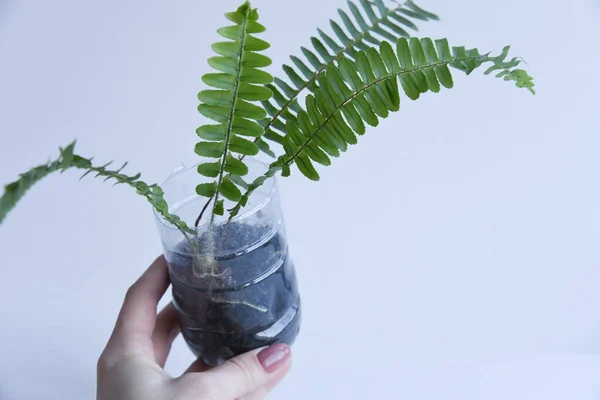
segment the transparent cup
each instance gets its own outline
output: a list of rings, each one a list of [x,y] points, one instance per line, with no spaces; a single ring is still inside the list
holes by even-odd
[[[184,234],[155,213],[172,284],[173,301],[179,315],[183,336],[193,353],[209,365],[218,365],[232,357],[257,348],[277,343],[292,345],[298,333],[301,319],[300,300],[294,266],[289,254],[276,180],[272,177],[254,192],[241,212],[228,223],[226,216],[218,217],[210,225],[210,206],[203,217],[203,222],[196,229],[196,235]],[[192,226],[208,199],[196,195],[195,188],[201,178],[194,167],[174,172],[162,186],[171,211]],[[250,181],[266,171],[267,166],[257,160],[246,160],[250,171],[246,180]]]

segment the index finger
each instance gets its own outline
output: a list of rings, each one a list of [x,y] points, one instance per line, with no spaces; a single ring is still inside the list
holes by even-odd
[[[137,281],[129,288],[123,305],[118,317],[113,336],[119,336],[133,334],[140,334],[145,337],[151,338],[156,323],[157,307],[159,302],[169,285],[169,278],[167,265],[164,256],[160,256],[153,263]]]

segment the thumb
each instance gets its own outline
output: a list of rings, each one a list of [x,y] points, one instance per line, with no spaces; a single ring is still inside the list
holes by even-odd
[[[236,399],[254,392],[270,384],[281,380],[291,366],[291,352],[289,347],[284,344],[275,344],[275,345],[243,354],[227,361],[221,365],[203,374],[206,381],[219,388],[221,393],[218,393],[225,399]]]

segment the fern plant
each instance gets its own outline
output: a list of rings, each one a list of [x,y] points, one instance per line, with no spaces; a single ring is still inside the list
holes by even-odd
[[[298,100],[300,95],[307,90],[313,93],[319,88],[319,77],[343,56],[355,62],[357,53],[378,45],[384,40],[394,42],[401,37],[410,37],[409,31],[418,31],[417,20],[427,21],[439,19],[436,15],[424,10],[411,1],[396,3],[390,8],[381,0],[360,0],[358,5],[350,1],[346,2],[354,20],[343,10],[337,10],[346,32],[337,21],[330,20],[330,26],[337,40],[318,28],[318,37],[311,37],[312,50],[301,46],[301,52],[307,61],[308,65],[298,56],[289,57],[295,67],[284,64],[282,68],[289,80],[290,84],[279,78],[275,78],[274,85],[268,85],[274,94],[273,101],[262,102],[270,117],[262,123],[265,128],[264,138],[279,144],[283,144],[284,137],[287,133],[286,120],[296,121],[296,113],[299,109]],[[262,144],[261,148],[270,155],[275,156],[259,137],[257,143]]]
[[[218,159],[218,161],[202,163],[198,167],[198,173],[208,178],[218,178],[212,182],[199,184],[196,190],[199,195],[214,199],[211,224],[215,215],[224,215],[223,200],[219,199],[220,195],[232,201],[239,201],[242,197],[233,177],[241,177],[248,173],[248,167],[232,154],[255,155],[259,152],[258,146],[244,137],[260,138],[264,131],[259,123],[266,115],[265,109],[254,103],[269,100],[272,95],[271,91],[265,86],[273,81],[273,76],[261,69],[270,65],[272,60],[258,52],[269,49],[269,44],[253,35],[265,31],[265,27],[258,23],[258,14],[247,2],[235,12],[225,14],[228,19],[236,24],[218,30],[219,35],[230,40],[213,44],[212,48],[219,55],[208,59],[209,64],[219,72],[203,75],[203,82],[214,89],[202,90],[198,96],[201,103],[198,107],[199,112],[219,124],[204,125],[197,129],[197,134],[202,140],[197,143],[195,150],[198,155]],[[199,223],[200,215],[195,225]]]
[[[274,77],[264,69],[271,65],[271,60],[263,54],[270,44],[257,36],[266,30],[258,21],[258,12],[247,2],[235,11],[224,15],[232,24],[217,31],[225,40],[212,45],[215,55],[207,60],[215,71],[201,77],[208,88],[199,92],[198,112],[213,122],[200,126],[196,132],[200,140],[195,147],[196,154],[212,160],[199,164],[197,194],[207,199],[204,207],[199,210],[195,225],[200,225],[204,211],[210,210],[209,226],[215,225],[215,215],[225,215],[226,201],[229,221],[247,204],[251,194],[269,178],[279,174],[289,177],[293,164],[302,175],[312,180],[320,179],[314,163],[327,166],[366,133],[368,127],[376,127],[380,120],[399,110],[403,98],[418,100],[422,94],[454,87],[451,69],[468,74],[485,65],[489,67],[484,71],[535,93],[533,80],[520,66],[521,58],[508,58],[509,46],[496,56],[463,47],[451,47],[446,39],[414,38],[410,34],[417,31],[417,23],[438,20],[436,15],[419,7],[412,1],[387,3],[382,0],[347,1],[348,11],[339,10],[340,22],[331,21],[331,34],[319,29],[317,36],[310,38],[311,48],[300,47],[301,55],[290,56],[291,65],[283,65],[282,77]],[[108,164],[94,167],[92,160],[73,153],[75,142],[62,149],[57,159],[31,169],[6,187],[0,201],[0,222],[34,184],[53,172],[77,169],[128,185],[144,196],[164,219],[178,228],[188,239],[198,232],[171,211],[159,185],[143,183],[139,174],[131,176],[121,172],[125,166],[109,171]],[[247,183],[248,166],[244,158],[260,152],[275,158],[263,175]],[[282,146],[276,151],[273,145]]]

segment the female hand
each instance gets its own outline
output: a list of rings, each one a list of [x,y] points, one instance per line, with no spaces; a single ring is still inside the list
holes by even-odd
[[[172,344],[180,331],[177,313],[172,303],[156,314],[158,302],[169,286],[169,279],[165,259],[161,256],[150,267],[129,289],[111,337],[98,361],[97,378],[97,400],[234,400],[238,399],[251,400],[263,399],[270,390],[284,377],[291,365],[290,348],[280,344],[247,353],[232,359],[217,367],[210,369],[197,359],[182,376],[175,378],[168,375],[163,368]]]

